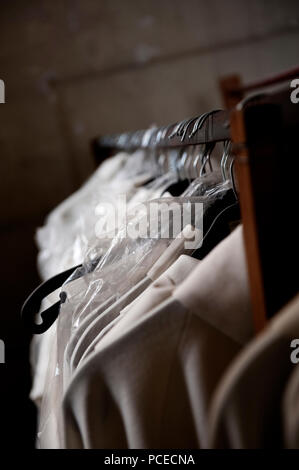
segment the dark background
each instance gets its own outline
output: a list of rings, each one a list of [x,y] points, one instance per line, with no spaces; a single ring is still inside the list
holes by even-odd
[[[0,77],[6,84],[6,103],[0,105],[1,225],[1,296],[0,337],[6,344],[6,364],[0,364],[1,410],[1,449],[11,444],[15,449],[34,447],[35,411],[28,398],[30,387],[30,372],[28,360],[29,341],[21,327],[19,313],[22,302],[39,281],[36,265],[35,231],[49,211],[78,187],[96,167],[90,149],[90,139],[100,134],[143,128],[155,123],[163,125],[222,106],[218,84],[219,78],[237,71],[246,83],[299,64],[299,2],[295,0],[208,0],[94,0],[0,1]]]

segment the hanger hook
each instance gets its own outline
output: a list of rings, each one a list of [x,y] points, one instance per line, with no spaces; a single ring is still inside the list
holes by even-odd
[[[232,187],[234,194],[237,200],[238,198],[235,182],[234,173],[233,169],[235,161],[235,159],[232,155],[232,158],[229,169],[230,173],[231,183],[232,181]]]
[[[227,162],[228,144],[229,140],[225,140],[223,144],[223,151],[221,159],[220,168],[221,166],[221,172],[223,180],[224,181],[227,179],[225,170],[226,160]]]
[[[205,144],[205,149],[204,153],[202,157],[202,165],[200,171],[200,176],[203,176],[205,173],[206,175],[206,164],[209,163],[210,171],[213,171],[212,166],[210,160],[210,156],[215,146],[215,144],[214,142],[210,142],[210,143]]]

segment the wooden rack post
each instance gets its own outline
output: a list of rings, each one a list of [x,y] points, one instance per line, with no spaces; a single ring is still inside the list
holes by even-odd
[[[242,83],[240,75],[234,74],[223,78],[219,80],[219,85],[222,97],[222,100],[226,109],[233,109],[241,100],[244,94],[242,90]]]
[[[236,173],[238,182],[249,278],[256,331],[260,331],[265,326],[267,321],[299,291],[299,277],[298,273],[299,253],[298,245],[299,235],[297,218],[299,197],[299,106],[292,103],[290,99],[290,88],[239,104],[231,113],[231,130],[236,158]]]

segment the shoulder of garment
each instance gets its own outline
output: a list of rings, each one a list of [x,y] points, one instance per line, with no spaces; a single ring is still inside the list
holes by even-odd
[[[291,361],[291,343],[295,336],[299,339],[299,295],[270,321],[266,329],[246,346],[242,352],[231,365],[220,383],[211,408],[210,419],[210,446],[216,448],[246,448],[285,447],[299,446],[298,431],[299,414],[298,400],[293,391],[299,389],[299,371]]]

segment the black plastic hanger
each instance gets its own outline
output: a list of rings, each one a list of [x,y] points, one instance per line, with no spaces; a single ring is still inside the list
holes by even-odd
[[[28,328],[33,334],[41,334],[48,330],[58,317],[61,304],[65,302],[66,298],[66,292],[61,292],[59,296],[60,300],[39,314],[44,322],[37,324],[36,321],[36,317],[39,312],[42,301],[46,297],[62,286],[65,281],[79,268],[83,265],[78,265],[58,274],[39,285],[28,297],[22,307],[21,312],[22,320],[26,328]],[[84,274],[79,272],[72,280],[76,279]]]
[[[50,328],[59,315],[61,304],[65,302],[67,297],[66,292],[61,291],[59,295],[60,300],[45,310],[40,313],[40,307],[42,302],[45,298],[56,290],[62,287],[63,284],[71,282],[93,271],[100,261],[101,257],[99,257],[85,265],[80,264],[58,274],[39,285],[28,297],[22,306],[21,313],[22,320],[26,328],[30,330],[34,334],[42,334]],[[42,318],[43,322],[41,323],[36,323],[36,318],[38,314]]]

